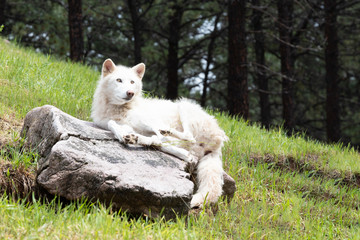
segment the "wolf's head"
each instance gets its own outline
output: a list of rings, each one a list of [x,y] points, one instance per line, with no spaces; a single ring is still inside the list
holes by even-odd
[[[133,100],[137,96],[141,95],[142,87],[142,78],[145,72],[145,64],[141,63],[131,68],[119,65],[117,67],[110,58],[104,61],[102,68],[101,80],[103,85],[103,90],[105,90],[106,96],[110,104],[122,105]]]

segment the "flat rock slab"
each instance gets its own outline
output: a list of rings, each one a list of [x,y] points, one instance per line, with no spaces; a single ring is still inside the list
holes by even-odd
[[[170,155],[144,147],[130,146],[119,143],[111,132],[96,127],[93,123],[80,120],[69,115],[52,106],[48,105],[31,110],[26,116],[22,132],[26,139],[25,146],[37,150],[41,157],[38,162],[37,179],[37,184],[51,194],[63,197],[69,200],[76,200],[85,197],[102,202],[115,208],[125,210],[133,214],[144,214],[157,216],[161,213],[170,218],[178,214],[187,214],[194,189],[194,184],[190,179],[190,175],[187,171],[190,167],[183,161]],[[236,190],[235,181],[224,172],[224,194],[230,199]]]

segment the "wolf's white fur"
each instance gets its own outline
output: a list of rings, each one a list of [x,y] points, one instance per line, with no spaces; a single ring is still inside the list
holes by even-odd
[[[158,146],[160,150],[174,155],[186,161],[199,161],[197,168],[197,175],[198,189],[191,202],[191,207],[201,207],[205,201],[212,203],[216,202],[222,193],[223,177],[223,172],[221,156],[221,149],[227,138],[224,132],[218,125],[215,119],[204,111],[200,106],[186,99],[174,102],[166,100],[147,98],[142,98],[142,78],[145,72],[145,65],[141,63],[131,68],[116,65],[108,58],[103,64],[101,77],[94,95],[91,117],[98,126],[113,132],[120,142],[129,143],[135,143],[148,146],[153,145]]]

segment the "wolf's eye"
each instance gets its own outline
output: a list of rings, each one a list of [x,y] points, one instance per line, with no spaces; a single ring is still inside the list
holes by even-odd
[[[132,79],[130,83],[133,84],[135,83]]]
[[[123,80],[119,78],[117,79],[116,80],[116,81],[121,83],[122,81]]]

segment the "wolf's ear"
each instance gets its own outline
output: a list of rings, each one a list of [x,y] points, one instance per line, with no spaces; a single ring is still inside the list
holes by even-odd
[[[135,66],[133,67],[132,68],[140,79],[142,79],[143,75],[144,77],[145,69],[145,65],[144,63],[140,63]]]
[[[104,77],[111,73],[115,70],[116,67],[114,63],[111,59],[106,59],[103,64],[102,69],[102,73],[103,77]]]

